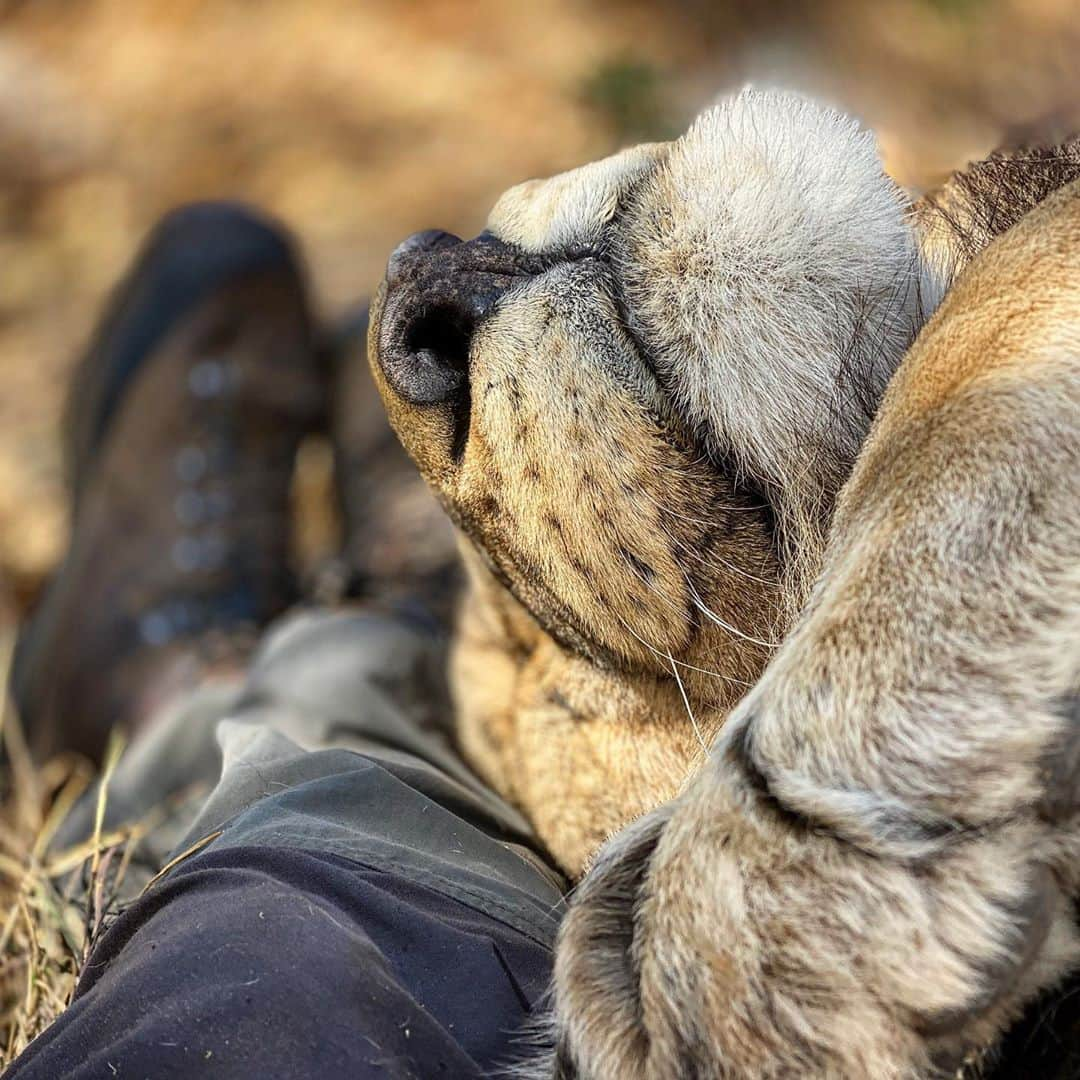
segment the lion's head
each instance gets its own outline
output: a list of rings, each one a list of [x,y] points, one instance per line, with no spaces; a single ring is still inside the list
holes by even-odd
[[[559,642],[604,664],[669,670],[669,659],[725,667],[718,652],[772,639],[784,614],[791,562],[819,532],[854,458],[884,386],[923,317],[922,276],[904,198],[882,171],[872,136],[840,114],[789,94],[746,91],[704,114],[683,138],[671,143],[642,146],[549,180],[525,182],[500,198],[482,235],[467,243],[440,232],[418,233],[393,254],[372,337],[380,382],[396,430],[451,514],[510,590]]]
[[[593,840],[671,789],[689,769],[695,743],[665,741],[676,724],[683,739],[688,709],[707,735],[758,676],[805,594],[836,497],[854,462],[884,388],[939,292],[923,262],[908,201],[883,171],[872,135],[839,113],[792,94],[746,90],[708,111],[678,141],[635,148],[552,179],[523,183],[498,200],[484,233],[467,243],[437,230],[415,235],[393,252],[373,316],[370,343],[377,380],[398,436],[490,572],[532,617],[531,625],[574,669],[501,691],[515,709],[482,772],[497,782],[510,772],[567,773],[565,765],[534,762],[555,745],[563,762],[601,762],[576,793],[547,781],[529,790],[499,782],[528,809],[588,801]],[[502,745],[526,727],[522,713],[535,706],[532,740],[511,754]],[[636,698],[619,700],[600,739],[602,704],[631,686]],[[561,735],[552,713],[564,704],[572,718]],[[475,685],[495,678],[475,663],[467,676]],[[618,741],[640,716],[632,748]],[[597,791],[618,807],[598,814]],[[518,635],[522,656],[534,646],[527,631]],[[618,785],[638,793],[621,800],[609,794]],[[520,620],[502,620],[511,639]]]

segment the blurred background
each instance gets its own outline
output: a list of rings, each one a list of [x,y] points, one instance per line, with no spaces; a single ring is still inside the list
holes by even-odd
[[[65,542],[58,423],[66,375],[105,295],[146,229],[167,207],[199,196],[229,196],[254,201],[284,219],[303,240],[321,310],[330,317],[372,290],[395,241],[417,228],[438,225],[467,236],[481,229],[487,209],[502,189],[526,177],[557,172],[640,139],[673,136],[713,96],[748,80],[788,85],[820,94],[852,110],[878,131],[889,168],[916,191],[1002,142],[1053,138],[1080,127],[1077,54],[1080,41],[1080,0],[790,0],[685,0],[663,4],[605,0],[4,0],[0,4],[0,636],[34,594]],[[332,543],[332,525],[314,527],[310,548]]]

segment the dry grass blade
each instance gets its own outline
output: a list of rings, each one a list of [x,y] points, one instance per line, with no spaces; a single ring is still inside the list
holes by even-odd
[[[70,1001],[93,937],[99,933],[112,909],[134,846],[146,832],[146,825],[106,832],[103,828],[109,777],[122,749],[119,740],[112,742],[97,799],[94,834],[89,841],[67,851],[49,852],[49,846],[65,818],[93,779],[87,762],[61,758],[38,769],[29,757],[21,727],[9,706],[1,716],[7,761],[0,811],[0,833],[4,837],[0,854],[0,1068],[4,1067],[55,1019]]]

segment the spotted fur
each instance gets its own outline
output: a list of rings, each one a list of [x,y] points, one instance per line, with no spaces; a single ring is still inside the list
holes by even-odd
[[[871,136],[844,116],[794,95],[747,91],[717,106],[674,144],[648,146],[506,194],[491,213],[491,232],[535,263],[476,327],[468,348],[470,410],[463,438],[448,410],[406,402],[379,372],[386,341],[377,309],[371,332],[376,371],[394,426],[462,530],[472,585],[460,620],[454,666],[462,745],[476,768],[525,811],[566,872],[582,878],[561,936],[554,987],[555,1051],[546,1075],[623,1078],[804,1076],[902,1078],[933,1075],[993,1041],[1026,1001],[1080,962],[1070,903],[1077,894],[1080,616],[1080,192],[1066,167],[1050,182],[995,186],[985,167],[912,210],[882,170]],[[987,190],[1009,210],[988,219]]]

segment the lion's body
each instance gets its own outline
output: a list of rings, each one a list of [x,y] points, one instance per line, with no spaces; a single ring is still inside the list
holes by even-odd
[[[505,293],[468,340],[469,408],[448,411],[405,401],[375,365],[397,431],[467,537],[470,584],[452,660],[461,745],[477,770],[525,812],[564,870],[578,877],[607,838],[631,823],[585,877],[563,934],[556,980],[562,1069],[589,1077],[804,1076],[916,1077],[992,1040],[1030,997],[1080,962],[1071,902],[1080,892],[1080,189],[1077,146],[1040,158],[1042,173],[1017,183],[1024,159],[998,159],[910,211],[879,166],[872,141],[839,115],[784,95],[741,95],[709,115],[676,144],[649,146],[503,197],[490,227],[516,261]],[[391,355],[399,317],[392,289],[372,332],[376,354]],[[425,288],[426,261],[400,291]]]

